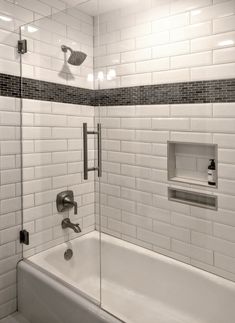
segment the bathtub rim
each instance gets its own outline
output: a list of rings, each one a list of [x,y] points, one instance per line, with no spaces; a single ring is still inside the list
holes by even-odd
[[[197,275],[202,278],[209,280],[214,283],[218,285],[222,284],[225,287],[229,289],[235,289],[235,281],[224,277],[196,266],[173,258],[160,253],[153,250],[147,249],[143,247],[117,237],[113,236],[112,235],[95,230],[75,238],[69,241],[72,245],[76,245],[76,241],[82,241],[90,239],[94,239],[100,244],[101,248],[100,252],[101,256],[100,260],[101,260],[100,266],[101,270],[101,282],[102,280],[102,244],[103,242],[112,244],[116,246],[130,250],[149,258],[155,259],[165,264],[174,266],[178,269],[190,271],[192,274]],[[62,284],[65,282],[63,279],[52,273],[49,270],[45,269],[30,259],[33,258],[39,258],[39,255],[45,254],[49,254],[52,250],[64,245],[65,247],[66,241],[58,245],[41,252],[28,258],[22,259],[34,265],[45,273],[49,273],[51,277],[57,278]],[[97,304],[97,300],[92,297],[88,295],[87,297]],[[77,290],[80,288],[75,287],[68,283],[67,284]],[[102,290],[100,290],[101,295],[100,299],[102,299]],[[87,294],[81,291],[81,293],[87,295]]]

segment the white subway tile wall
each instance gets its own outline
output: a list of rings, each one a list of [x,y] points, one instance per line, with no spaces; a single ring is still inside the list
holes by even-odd
[[[103,137],[104,144],[103,149],[103,176],[101,180],[101,223],[103,231],[125,240],[196,266],[235,281],[235,241],[233,236],[235,231],[234,202],[235,175],[234,116],[234,103],[209,104],[189,104],[144,106],[106,107],[100,107],[101,122],[105,120],[104,124]],[[186,183],[176,184],[167,181],[167,140],[200,143],[218,144],[218,190],[211,188],[203,188]],[[168,201],[167,190],[168,186],[191,189],[200,192],[205,192],[218,195],[218,211],[208,210]],[[185,155],[181,151],[177,152],[177,167],[181,168],[187,173],[196,167],[206,179],[209,156],[206,161],[204,156],[200,157],[200,150]],[[95,224],[100,224],[98,215]]]
[[[235,281],[235,249],[234,232],[235,224],[234,211],[235,165],[234,104],[221,104],[190,105],[117,107],[101,107],[103,128],[103,173],[101,189],[102,212],[101,217],[103,231],[146,248],[156,251]],[[0,19],[0,73],[20,75],[19,56],[15,48],[20,33],[14,31],[25,23],[22,34],[28,41],[29,52],[23,56],[23,76],[48,81],[93,89],[92,78],[87,78],[94,70],[104,72],[103,88],[235,77],[235,1],[206,0],[152,1],[141,1],[136,5],[100,15],[100,38],[97,31],[97,19],[75,9],[61,11],[74,1],[50,0],[0,0],[0,15],[10,19]],[[71,219],[80,223],[84,234],[95,228],[95,195],[94,178],[91,173],[89,182],[82,181],[82,123],[87,122],[92,129],[95,112],[91,107],[28,100],[24,100],[22,117],[23,151],[23,207],[24,227],[30,232],[31,240],[30,247],[24,247],[25,257],[56,245],[77,235],[62,231],[60,224],[63,215],[57,213],[55,205],[56,194],[66,189],[72,189],[79,206],[78,217],[70,213]],[[18,241],[18,236],[21,225],[21,210],[20,106],[19,99],[0,97],[0,170],[1,174],[0,209],[0,319],[16,310],[16,265],[21,256],[21,247]],[[205,210],[167,201],[166,140],[172,140],[219,144],[219,212]],[[60,49],[62,43],[89,54],[83,65],[79,67],[68,66]],[[94,140],[89,140],[89,158],[92,166],[94,160]],[[53,13],[53,17],[45,18],[34,23],[30,22]],[[93,49],[95,58],[93,67]]]
[[[21,219],[21,190],[20,151],[20,134],[19,130],[20,124],[20,103],[19,99],[4,97],[0,97],[0,149],[1,153],[0,162],[0,181],[1,185],[0,190],[0,319],[16,309],[16,263],[20,260],[21,256],[20,250],[17,247],[18,243]]]
[[[75,199],[78,203],[78,216],[73,215],[73,210],[69,213],[71,220],[80,224],[83,234],[95,229],[94,198],[94,178],[91,174],[89,181],[84,182],[82,178],[82,123],[86,121],[92,130],[94,123],[94,111],[93,107],[29,100],[23,100],[22,120],[22,135],[23,155],[22,159],[23,171],[23,216],[24,228],[30,232],[30,246],[24,246],[24,257],[28,256],[74,238],[78,236],[66,230],[61,229],[61,220],[68,215],[67,211],[62,214],[57,212],[55,202],[57,193],[69,189],[74,191]],[[0,318],[7,315],[16,309],[16,265],[22,255],[22,247],[19,243],[19,232],[21,228],[21,188],[20,109],[20,99],[5,97],[0,97],[0,123],[1,153],[0,164],[1,168],[0,175],[1,186],[0,193],[0,277]],[[89,139],[89,163],[94,164],[94,140]]]
[[[83,234],[90,231],[94,230],[95,223],[94,208],[94,178],[91,174],[88,181],[84,181],[82,177],[83,167],[82,146],[82,130],[83,122],[87,122],[89,128],[93,130],[94,124],[94,107],[50,102],[45,102],[23,99],[23,116],[27,115],[27,122],[22,124],[22,141],[23,147],[30,142],[31,146],[23,154],[22,162],[23,166],[23,196],[29,200],[26,206],[23,202],[23,217],[24,225],[28,226],[31,238],[31,242],[29,246],[24,246],[24,256],[31,255],[60,243],[71,239],[77,236],[70,230],[63,230],[61,227],[61,220],[69,215],[72,221],[80,223]],[[70,212],[58,213],[56,207],[56,194],[65,190],[73,190],[75,199],[78,204],[78,215],[73,214],[73,208]],[[90,138],[88,143],[89,149],[89,164],[94,164],[94,138]]]
[[[22,38],[28,40],[28,52],[22,56],[22,75],[25,77],[86,88],[93,89],[93,83],[92,78],[88,80],[88,76],[93,73],[93,17],[79,11],[79,7],[68,9],[62,12],[57,11],[66,9],[66,3],[60,0],[55,1],[47,0],[42,1],[36,0],[30,1],[20,0],[14,3],[14,1],[0,0],[0,14],[2,18],[0,21],[0,73],[4,73],[14,75],[20,75],[20,58],[17,52],[16,45],[19,38],[19,29],[21,25],[25,25],[21,29]],[[61,49],[61,45],[66,45],[75,50],[79,50],[85,52],[88,56],[82,66],[72,66],[67,64],[69,53],[65,55]]]
[[[97,75],[100,70],[104,73],[104,79],[101,83],[102,88],[144,85],[165,83],[231,78],[235,77],[235,0],[216,1],[210,0],[203,1],[195,0],[190,1],[180,0],[178,1],[141,1],[134,6],[107,13],[100,16],[100,36],[96,30],[98,23],[95,16],[95,57],[94,66]],[[111,81],[106,81],[109,76],[109,70],[116,70],[116,77]]]

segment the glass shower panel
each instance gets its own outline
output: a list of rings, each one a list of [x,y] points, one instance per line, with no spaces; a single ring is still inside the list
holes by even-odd
[[[58,249],[62,256],[58,260],[62,267],[66,264],[69,271],[71,251],[80,263],[82,262],[93,278],[91,285],[77,268],[78,273],[71,273],[70,277],[80,277],[69,283],[77,287],[94,301],[99,303],[100,295],[99,289],[100,283],[99,235],[96,235],[94,258],[86,258],[87,264],[81,257],[76,242],[78,237],[88,235],[95,230],[94,173],[90,173],[88,180],[84,180],[83,171],[83,123],[87,124],[88,130],[95,130],[94,109],[91,102],[93,91],[93,15],[86,11],[80,6],[84,1],[78,1],[78,5],[21,26],[20,35],[22,46],[27,40],[27,51],[21,55],[22,83],[22,142],[23,152],[22,156],[23,192],[23,228],[29,233],[29,244],[23,244],[24,257],[37,264],[35,256]],[[95,136],[88,136],[88,166],[93,168],[97,158],[95,151]],[[55,267],[60,270],[54,263],[48,263],[50,268]],[[58,269],[51,273],[59,277]],[[43,264],[46,269],[48,264]]]

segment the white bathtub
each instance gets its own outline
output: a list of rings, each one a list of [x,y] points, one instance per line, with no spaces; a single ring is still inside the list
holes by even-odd
[[[224,279],[182,263],[104,234],[102,234],[101,300],[103,308],[125,322],[136,323],[235,323],[235,283],[228,281]],[[64,261],[64,252],[69,245],[63,244],[30,258],[30,262],[46,271],[55,275],[59,281],[64,282],[60,286],[62,294],[79,290],[98,303],[100,296],[100,285],[99,276],[100,272],[99,259],[99,232],[93,232],[72,241],[71,246],[75,256],[69,261]],[[20,274],[27,282],[27,275],[24,271],[30,271],[25,264],[20,267]],[[49,320],[51,322],[73,323],[74,321],[67,316],[66,320],[57,321]],[[71,305],[66,298],[67,309],[72,313],[76,305]],[[52,288],[56,280],[47,277],[47,282]],[[26,306],[25,302],[20,302],[21,307],[24,314]],[[111,317],[107,318],[107,322],[119,322]],[[21,290],[24,284],[19,276]],[[27,292],[25,291],[20,294],[23,298]],[[55,301],[57,297],[54,289],[53,293]],[[77,322],[86,323],[85,319]],[[31,278],[31,289],[34,285]],[[36,293],[41,293],[39,288]],[[97,319],[94,322],[102,322]],[[75,294],[75,298],[80,296]],[[41,319],[40,323],[45,322]],[[90,319],[89,323],[94,321]],[[43,291],[41,296],[43,299]]]

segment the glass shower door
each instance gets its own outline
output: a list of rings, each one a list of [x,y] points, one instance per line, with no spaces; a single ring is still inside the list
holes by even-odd
[[[22,76],[21,99],[22,119],[22,169],[23,227],[26,239],[23,244],[23,257],[62,281],[64,278],[71,287],[77,289],[94,302],[100,304],[100,268],[99,235],[95,233],[95,202],[94,173],[89,173],[89,178],[84,178],[83,141],[83,124],[86,124],[89,131],[93,131],[96,127],[94,120],[94,108],[91,103],[93,87],[93,16],[83,10],[82,6],[78,5],[55,13],[50,16],[36,20],[28,24],[21,26],[20,37],[23,45],[27,44],[27,48],[22,46],[21,62]],[[89,168],[94,167],[97,160],[95,149],[96,136],[90,135],[87,142],[87,164]],[[49,257],[53,253],[58,257]],[[81,4],[89,1],[80,1]]]

